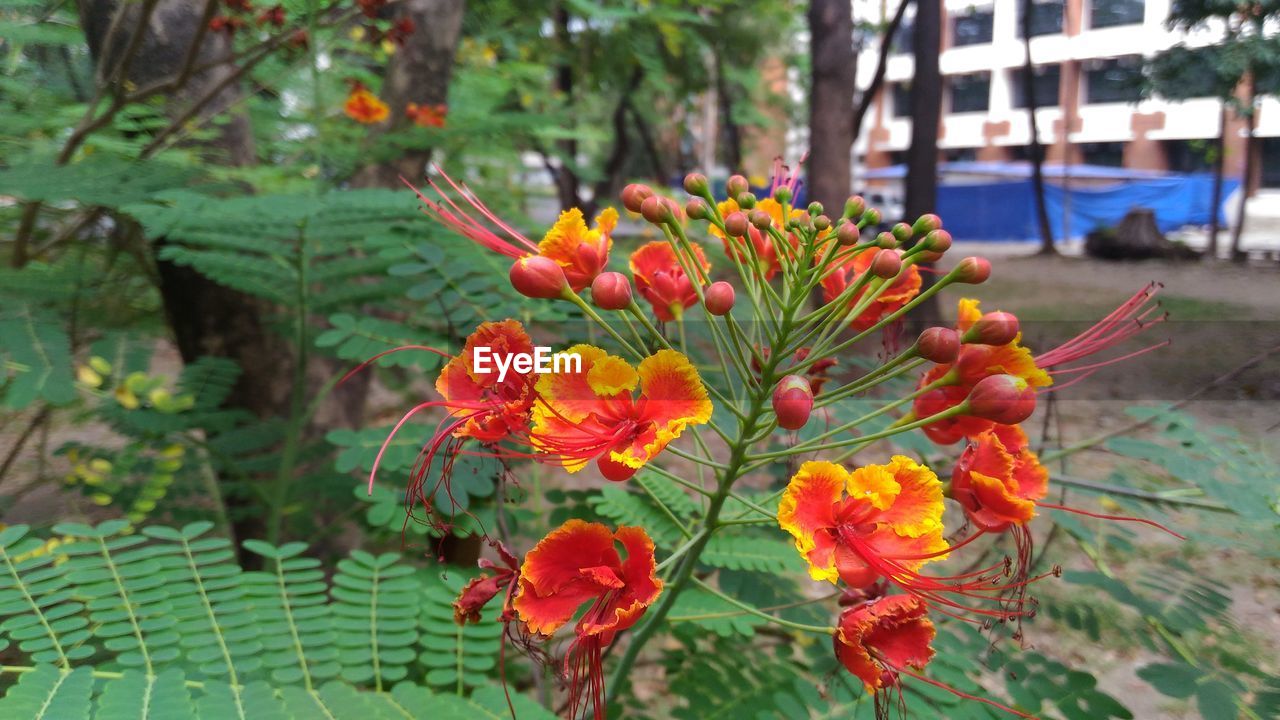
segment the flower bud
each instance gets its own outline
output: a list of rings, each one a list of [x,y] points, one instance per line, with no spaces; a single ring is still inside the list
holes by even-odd
[[[569,289],[568,283],[560,265],[552,259],[536,255],[529,255],[515,261],[510,269],[509,277],[513,287],[521,294],[527,297],[539,299],[553,299],[562,297]]]
[[[1018,318],[1010,313],[998,311],[984,314],[970,327],[963,337],[963,342],[998,346],[1005,345],[1013,341],[1019,333],[1020,326]]]
[[[866,208],[866,203],[864,198],[859,195],[849,196],[845,203],[842,218],[857,218],[861,217]]]
[[[685,214],[691,219],[698,220],[705,219],[709,216],[708,207],[705,201],[701,198],[695,197],[687,201],[685,205]]]
[[[939,229],[928,232],[920,243],[924,250],[939,253],[943,253],[950,249],[952,242],[952,237],[950,233],[944,230]]]
[[[886,231],[882,231],[876,235],[875,241],[877,246],[884,249],[896,248],[898,244],[897,238],[890,232]]]
[[[882,214],[878,209],[870,208],[863,212],[860,225],[869,226],[881,224],[882,218]]]
[[[961,342],[959,334],[953,329],[945,327],[931,327],[923,331],[919,337],[916,347],[918,356],[938,364],[946,364],[954,362],[959,354]]]
[[[773,197],[774,200],[781,204],[786,205],[790,203],[792,199],[792,192],[790,188],[784,185],[781,185],[774,190]]]
[[[783,378],[775,388],[772,398],[772,406],[777,417],[778,426],[788,430],[798,430],[807,423],[813,408],[814,399],[809,381],[798,375],[788,375]]]
[[[723,281],[717,281],[708,286],[704,294],[706,310],[711,314],[717,316],[727,315],[733,307],[735,302],[735,290],[730,283]]]
[[[831,227],[831,219],[824,214],[820,214],[813,218],[813,225],[816,230],[821,231],[825,231]]]
[[[750,192],[750,183],[744,176],[735,174],[730,176],[726,181],[726,194],[730,197],[736,197],[745,192]]]
[[[967,398],[968,414],[1002,424],[1017,424],[1027,419],[1033,414],[1036,404],[1036,392],[1024,379],[1013,375],[1002,374],[989,376],[977,381]]]
[[[951,272],[952,277],[958,282],[969,284],[981,284],[989,278],[991,270],[990,262],[984,258],[973,256],[962,259]]]
[[[916,263],[920,264],[935,263],[941,259],[943,255],[943,253],[924,250],[915,254],[914,258]]]
[[[618,272],[604,272],[597,276],[591,286],[593,303],[599,308],[607,310],[621,310],[630,306],[633,298],[631,285],[626,276]]]
[[[675,219],[670,207],[664,200],[666,199],[655,195],[646,198],[642,201],[640,212],[645,220],[653,224],[661,224],[669,222],[674,222]]]
[[[942,227],[942,222],[940,217],[935,214],[926,214],[919,217],[911,228],[912,232],[917,235],[924,235],[939,229]]]
[[[640,213],[642,204],[644,200],[654,195],[653,191],[649,186],[642,184],[629,184],[622,190],[621,197],[624,207],[628,210],[634,213]]]
[[[808,213],[812,218],[822,214],[824,212],[824,208],[822,204],[816,201],[812,201],[807,208]]]
[[[753,193],[748,191],[739,194],[736,198],[736,201],[741,209],[749,210],[755,207],[757,202],[757,199]]]
[[[708,180],[706,176],[700,173],[690,173],[685,176],[683,183],[684,190],[690,195],[701,196],[707,195],[709,192]]]
[[[764,231],[768,229],[772,223],[772,218],[769,213],[763,210],[758,209],[750,211],[749,218],[751,224],[758,229]]]
[[[857,244],[860,239],[860,230],[854,222],[846,220],[841,222],[837,230],[836,236],[839,244],[845,246],[851,246]]]
[[[896,277],[902,269],[902,260],[898,251],[890,249],[882,249],[877,251],[869,267],[869,272],[876,277],[887,279]]]
[[[730,236],[737,237],[742,237],[748,232],[749,226],[747,215],[740,211],[736,211],[729,214],[725,219],[725,227],[726,231]]]
[[[904,223],[896,223],[891,229],[892,234],[899,244],[904,244],[910,241],[913,236],[912,228]]]

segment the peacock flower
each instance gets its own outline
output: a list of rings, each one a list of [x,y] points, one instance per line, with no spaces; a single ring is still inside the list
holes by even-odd
[[[781,268],[773,238],[767,230],[748,224],[746,239],[750,241],[758,267],[758,271],[765,280],[771,279]],[[745,251],[740,239],[728,237],[721,229],[713,224],[709,228],[710,233],[722,240],[726,255],[737,263],[746,263],[752,260],[750,252]],[[780,229],[784,227],[782,206],[770,197],[757,202],[753,210],[765,213],[772,219],[773,226]],[[739,203],[732,197],[716,204],[722,218],[741,210]]]
[[[407,117],[419,127],[443,128],[445,126],[448,109],[446,104],[420,105],[412,102],[407,104],[405,111]]]
[[[538,254],[556,261],[562,267],[571,288],[577,292],[590,285],[606,266],[612,245],[612,234],[618,223],[618,212],[612,208],[607,208],[595,218],[595,229],[588,229],[581,210],[574,208],[561,213],[560,217],[538,245]]]
[[[947,614],[975,623],[961,614],[975,614],[1005,620],[1024,617],[1032,612],[1034,601],[1027,602],[1017,590],[1031,581],[1027,579],[1003,580],[1010,573],[1006,562],[954,576],[924,575],[920,571],[924,564],[945,559],[949,553],[979,537],[977,533],[952,546],[943,538],[943,488],[934,472],[904,456],[894,456],[889,464],[863,466],[851,472],[832,462],[814,461],[804,463],[784,491],[778,510],[779,525],[791,535],[814,580],[842,581],[854,589],[873,589],[882,579]]]
[[[583,605],[589,605],[574,627],[574,638],[564,658],[564,670],[569,682],[569,717],[577,718],[585,700],[590,703],[594,719],[603,719],[605,709],[601,651],[610,645],[617,633],[634,625],[658,597],[664,585],[657,576],[653,541],[642,528],[625,526],[612,533],[605,525],[571,519],[539,541],[527,554],[519,573],[518,590],[512,605],[520,620],[535,634],[548,637],[568,623]]]
[[[983,531],[999,533],[1012,527],[1025,525],[1036,515],[1036,503],[1046,496],[1048,485],[1048,471],[1029,447],[1024,431],[1018,425],[996,425],[974,437],[959,459],[952,476],[951,496],[959,502],[974,525]]]
[[[586,227],[581,211],[575,208],[563,212],[539,243],[535,243],[503,221],[478,198],[465,184],[456,182],[437,167],[437,171],[447,184],[471,209],[465,209],[432,180],[428,179],[428,186],[436,199],[429,198],[406,180],[424,206],[424,212],[459,234],[488,249],[517,260],[534,254],[554,260],[563,269],[572,291],[578,292],[587,287],[606,265],[612,243],[611,236],[618,219],[617,212],[611,208],[602,211],[596,219],[596,228],[591,230]]]
[[[347,116],[362,124],[376,124],[385,121],[389,114],[389,107],[376,95],[361,85],[356,84],[344,103],[344,111]]]
[[[699,279],[688,277],[670,244],[664,241],[653,241],[642,246],[631,254],[629,263],[638,292],[652,305],[655,316],[662,322],[672,321],[681,316],[684,310],[698,302],[698,296],[693,283]],[[710,272],[710,266],[701,247],[693,243],[694,260],[703,273]]]
[[[501,565],[482,557],[477,563],[483,570],[492,570],[493,574],[483,573],[468,581],[453,604],[455,622],[459,625],[480,622],[482,608],[500,593],[504,596],[502,617],[506,620],[512,616],[512,606],[520,569],[519,562],[513,553],[500,541],[490,541],[497,552]]]
[[[501,358],[534,353],[534,345],[520,322],[509,320],[483,323],[467,338],[462,352],[454,356],[426,346],[407,346],[380,353],[349,373],[348,377],[386,354],[408,349],[429,351],[449,359],[437,379],[435,387],[442,399],[420,403],[403,415],[390,432],[377,453],[369,478],[370,493],[384,453],[403,426],[415,415],[430,408],[441,408],[447,413],[423,448],[411,472],[408,495],[431,510],[436,490],[442,487],[452,503],[450,476],[453,463],[465,442],[475,440],[495,450],[498,443],[508,439],[523,440],[534,403],[534,374],[515,371],[514,364]],[[488,348],[494,363],[509,366],[505,376],[497,372],[484,372],[474,366],[476,347]],[[443,455],[441,475],[429,492],[425,487],[426,476],[437,457]]]
[[[915,398],[913,411],[916,417],[927,417],[963,402],[974,384],[990,375],[1006,374],[1018,377],[1037,390],[1046,391],[1053,386],[1057,375],[1074,375],[1072,380],[1053,389],[1061,389],[1081,380],[1108,365],[1141,355],[1163,346],[1167,341],[1157,343],[1127,354],[1100,362],[1074,366],[1070,364],[1115,346],[1165,319],[1165,315],[1156,314],[1160,306],[1151,300],[1161,286],[1152,283],[1137,293],[1092,327],[1058,347],[1037,356],[1021,344],[1021,332],[1004,345],[964,344],[955,362],[932,367],[920,380],[919,389],[933,388]],[[969,416],[958,416],[924,426],[923,432],[936,443],[947,445],[978,434],[993,427],[992,423]],[[983,317],[977,299],[962,298],[958,304],[956,329],[962,336]]]
[[[637,368],[595,346],[577,345],[565,351],[581,358],[580,367],[539,375],[535,387],[538,399],[534,407],[530,444],[539,451],[552,457],[570,472],[577,472],[594,458],[603,476],[612,481],[626,480],[680,436],[686,427],[709,422],[713,408],[696,368],[682,353],[664,349],[642,360]]]
[[[926,604],[914,596],[894,594],[842,611],[833,639],[836,657],[849,672],[860,679],[868,692],[875,693],[898,686],[899,673],[909,668],[922,671],[935,653],[931,645],[937,631],[928,616]]]
[[[908,265],[865,309],[852,319],[851,327],[859,333],[877,324],[886,316],[900,309],[919,294],[922,286],[922,279],[916,265]],[[853,255],[828,271],[821,281],[824,302],[831,303],[841,296],[848,288],[863,279],[869,271],[877,252],[864,251]],[[848,310],[855,308],[872,292],[868,286],[864,286],[849,299]]]

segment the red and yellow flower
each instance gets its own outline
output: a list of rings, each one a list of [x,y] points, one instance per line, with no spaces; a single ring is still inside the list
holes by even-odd
[[[611,643],[617,633],[634,625],[661,593],[663,584],[657,575],[653,541],[642,528],[624,526],[613,532],[601,524],[572,519],[543,538],[526,556],[518,578],[518,592],[511,606],[531,632],[548,637],[569,622],[583,605],[590,605],[574,626],[575,637],[563,661],[570,684],[570,717],[578,717],[585,693],[595,718],[604,718],[604,694],[600,652]],[[618,552],[621,545],[625,558]]]
[[[553,457],[571,473],[583,468],[593,458],[605,478],[616,481],[627,479],[659,453],[688,426],[706,423],[711,417],[713,407],[695,366],[681,353],[665,349],[644,359],[637,368],[597,347],[579,344],[565,351],[581,357],[581,368],[540,375],[535,385],[539,399],[534,408],[530,443],[536,450]]]
[[[642,246],[632,253],[629,264],[639,293],[652,305],[655,316],[662,322],[671,321],[683,314],[683,310],[699,302],[694,284],[699,278],[689,278],[686,274],[670,244],[664,241],[653,241]],[[692,243],[694,260],[704,273],[710,272],[710,266],[701,247]]]
[[[868,465],[850,472],[838,464],[822,461],[805,462],[791,480],[780,501],[777,518],[781,527],[793,536],[797,549],[809,564],[809,573],[815,580],[842,581],[855,588],[865,587],[882,577],[907,579],[925,563],[945,558],[949,547],[943,536],[943,498],[941,482],[932,471],[904,456],[894,456],[888,465]]]
[[[765,230],[750,226],[746,237],[751,243],[760,273],[766,281],[771,279],[781,268],[773,237]],[[726,255],[737,262],[742,263],[751,261],[750,254],[738,246],[743,240],[731,238],[713,224],[708,227],[710,233],[722,240]],[[765,212],[772,218],[773,225],[779,229],[783,228],[783,207],[777,202],[770,198],[758,201],[753,209]],[[741,209],[736,199],[730,198],[716,204],[722,218]]]
[[[916,265],[908,265],[865,309],[852,319],[851,326],[855,331],[861,332],[877,324],[886,316],[900,309],[917,296],[922,288],[922,279]],[[835,266],[823,278],[821,283],[825,303],[833,302],[852,285],[857,283],[865,277],[876,254],[874,251],[862,251]],[[848,306],[851,311],[873,292],[865,285],[849,299]]]
[[[563,212],[538,245],[538,254],[556,261],[562,268],[571,288],[577,292],[590,285],[606,266],[612,245],[612,234],[618,223],[618,212],[612,208],[606,208],[595,219],[595,229],[588,229],[581,210],[573,208]]]
[[[952,476],[951,496],[964,507],[967,514],[977,527],[988,532],[1002,532],[1012,526],[1026,524],[1035,516],[1037,502],[1046,495],[1048,488],[1048,472],[1028,445],[1026,435],[1019,426],[997,425],[975,436],[958,461]]]
[[[448,109],[446,104],[421,105],[412,102],[407,104],[405,111],[406,116],[418,126],[423,127],[443,128],[445,126]]]
[[[918,598],[908,595],[895,595],[885,597],[842,611],[834,636],[834,647],[837,658],[847,670],[862,681],[867,691],[873,693],[897,686],[899,673],[909,668],[922,671],[935,653],[931,645],[937,631],[927,615],[927,606]]]
[[[344,111],[347,116],[362,124],[375,124],[385,121],[389,114],[389,107],[376,95],[361,85],[356,84],[351,91],[344,104]]]

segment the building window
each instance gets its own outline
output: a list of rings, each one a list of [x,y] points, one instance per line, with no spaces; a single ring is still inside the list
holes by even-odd
[[[1059,92],[1061,77],[1060,65],[1034,66],[1032,75],[1033,95],[1037,108],[1055,107],[1059,106]],[[1012,103],[1014,108],[1022,109],[1028,107],[1024,86],[1024,70],[1016,69],[1011,72]]]
[[[1135,102],[1141,99],[1142,85],[1142,59],[1138,56],[1123,57],[1091,62],[1086,67],[1086,102],[1091,104],[1102,103],[1124,103]]]
[[[953,16],[952,32],[953,46],[959,46],[986,44],[991,43],[993,35],[993,23],[994,11],[992,7],[984,8],[970,8],[967,12]]]
[[[985,72],[945,77],[945,81],[950,89],[950,113],[987,112],[989,107],[990,85],[990,72]]]
[[[973,162],[977,160],[977,148],[957,148],[944,151],[944,157],[946,162]]]
[[[1101,28],[1136,24],[1140,24],[1144,21],[1145,0],[1092,0],[1091,7],[1090,28]]]
[[[1031,3],[1030,24],[1030,36],[1034,37],[1061,33],[1063,31],[1064,5],[1063,0],[1051,0],[1044,2],[1035,2]],[[1021,1],[1018,5],[1019,10],[1017,34],[1019,38],[1023,37],[1021,18]]]
[[[1265,188],[1280,188],[1280,137],[1259,138],[1262,171],[1261,176],[1261,186]]]
[[[1175,172],[1192,173],[1211,172],[1213,168],[1209,157],[1213,150],[1213,140],[1170,140],[1162,142],[1165,152],[1168,169]]]
[[[895,33],[891,41],[891,52],[898,54],[913,54],[914,19],[909,17],[904,17],[902,22]]]
[[[910,117],[911,111],[911,87],[909,82],[903,82],[901,83],[894,83],[890,86],[892,101],[892,116],[895,118],[903,118]]]
[[[1101,143],[1086,143],[1079,145],[1085,164],[1119,167],[1123,167],[1124,142],[1103,142]]]

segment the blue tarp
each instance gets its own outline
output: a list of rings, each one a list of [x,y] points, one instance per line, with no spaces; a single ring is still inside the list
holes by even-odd
[[[1078,237],[1098,228],[1117,225],[1128,211],[1136,207],[1152,208],[1159,230],[1166,232],[1188,225],[1208,225],[1211,217],[1212,175],[1197,174],[1128,181],[1105,187],[1073,188],[1068,191],[1057,185],[1045,184],[1046,206],[1056,241],[1068,234]],[[938,189],[937,211],[954,238],[981,240],[1025,240],[1038,238],[1031,180],[1017,180],[977,184],[941,185]],[[1223,202],[1240,185],[1237,179],[1224,179]],[[1226,221],[1219,207],[1219,220]]]

